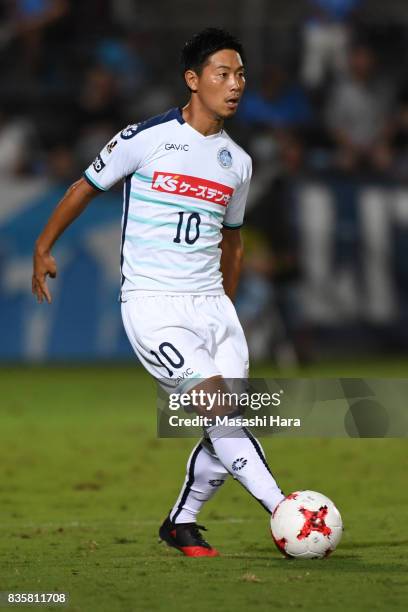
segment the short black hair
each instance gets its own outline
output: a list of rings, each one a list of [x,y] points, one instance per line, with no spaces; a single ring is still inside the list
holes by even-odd
[[[241,57],[243,63],[245,64],[245,58],[242,45],[239,40],[227,31],[219,28],[207,28],[193,35],[184,45],[181,55],[181,59],[183,74],[187,70],[192,69],[199,75],[209,56],[218,51],[225,49],[231,49],[237,51]]]

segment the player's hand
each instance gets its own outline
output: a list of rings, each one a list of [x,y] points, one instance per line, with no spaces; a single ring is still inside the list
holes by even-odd
[[[32,293],[37,297],[38,303],[42,303],[45,297],[48,303],[51,303],[52,299],[46,280],[47,274],[51,278],[55,278],[57,274],[57,266],[54,257],[49,252],[41,253],[35,248],[33,259]]]

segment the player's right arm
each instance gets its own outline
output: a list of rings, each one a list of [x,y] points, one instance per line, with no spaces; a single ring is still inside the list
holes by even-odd
[[[46,225],[35,244],[33,260],[32,291],[40,304],[45,298],[49,304],[52,300],[50,291],[47,285],[47,275],[54,279],[58,271],[54,257],[51,254],[51,250],[55,242],[63,232],[85,209],[88,204],[100,191],[93,187],[83,178],[71,185],[53,212]]]

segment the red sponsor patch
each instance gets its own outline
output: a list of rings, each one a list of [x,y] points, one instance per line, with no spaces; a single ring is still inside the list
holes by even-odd
[[[216,182],[192,176],[178,174],[161,172],[155,172],[152,179],[152,188],[158,191],[173,194],[196,198],[202,200],[215,203],[220,205],[226,207],[234,191],[234,189],[226,185]]]

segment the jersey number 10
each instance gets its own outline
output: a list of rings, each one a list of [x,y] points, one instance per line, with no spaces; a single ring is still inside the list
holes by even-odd
[[[188,217],[185,228],[185,234],[184,239],[187,244],[194,244],[200,236],[199,228],[201,220],[199,213],[191,213]],[[179,221],[177,227],[176,236],[173,241],[175,243],[182,243],[181,235],[184,221],[184,212],[179,212]]]

